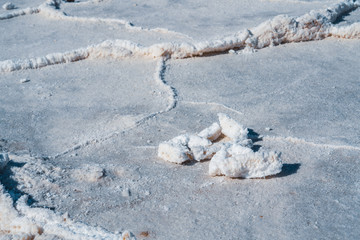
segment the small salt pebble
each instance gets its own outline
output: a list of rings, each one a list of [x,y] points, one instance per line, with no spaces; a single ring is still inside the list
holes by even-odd
[[[3,4],[2,8],[6,10],[10,10],[15,9],[15,5],[13,3],[9,2],[8,2],[4,4]]]
[[[229,54],[236,54],[236,50],[235,52],[232,48],[230,51],[229,49]]]
[[[122,196],[125,197],[129,197],[131,194],[129,189],[127,188],[122,191]]]
[[[21,79],[20,82],[21,83],[31,82],[30,81],[30,79],[28,78],[23,78],[25,79]]]
[[[268,127],[265,128],[266,131],[269,131],[274,130],[272,128]]]

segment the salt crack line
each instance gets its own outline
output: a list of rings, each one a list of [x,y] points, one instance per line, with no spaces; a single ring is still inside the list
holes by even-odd
[[[290,137],[272,136],[265,136],[264,135],[263,140],[274,141],[284,141],[297,144],[309,145],[310,146],[324,148],[336,149],[340,149],[351,150],[360,151],[360,147],[356,147],[347,145],[338,145],[326,144],[316,143],[304,140],[304,139],[294,137]]]
[[[171,34],[179,36],[190,39],[192,39],[191,37],[185,34],[174,31],[169,30],[165,28],[146,28],[138,26],[134,26],[130,21],[121,19],[105,18],[95,18],[83,17],[69,16],[65,13],[60,11],[60,1],[56,0],[49,0],[39,7],[42,13],[48,17],[63,20],[67,20],[74,21],[99,23],[114,24],[119,24],[124,25],[126,29],[136,32],[152,32],[166,34]],[[103,0],[98,0],[99,3]]]
[[[103,137],[99,138],[95,138],[88,140],[83,143],[78,144],[60,153],[53,156],[47,156],[42,158],[49,159],[56,159],[65,155],[93,144],[101,143],[119,135],[121,132],[124,133],[129,131],[143,124],[148,120],[153,118],[159,115],[170,111],[176,107],[177,103],[177,93],[176,89],[167,84],[165,77],[166,67],[166,63],[169,58],[168,57],[164,57],[159,60],[154,74],[154,78],[155,82],[161,86],[168,94],[168,106],[163,110],[158,111],[150,114],[146,116],[135,122],[134,126],[124,129],[120,131],[120,130],[115,131]]]
[[[135,26],[134,24],[127,20],[123,19],[105,18],[85,17],[69,16],[65,13],[51,8],[51,7],[47,6],[43,6],[41,9],[41,13],[50,18],[62,20],[74,21],[88,23],[96,23],[115,24],[124,25],[127,30],[134,32],[152,32],[164,34],[171,34],[177,36],[184,37],[182,38],[192,39],[191,37],[185,34],[174,31],[164,28],[146,28],[139,26]]]
[[[217,106],[221,107],[225,109],[233,112],[240,115],[244,115],[243,113],[239,111],[225,105],[220,103],[212,102],[202,102],[186,101],[180,101],[181,103],[195,105],[210,105]]]
[[[10,13],[0,14],[0,20],[3,20],[12,18],[25,15],[36,14],[40,12],[40,9],[35,7],[36,8],[28,8],[16,10],[11,11]]]
[[[326,9],[318,11],[314,11],[297,18],[293,18],[281,15],[265,22],[254,28],[240,32],[222,39],[195,43],[160,43],[145,47],[129,41],[121,40],[107,40],[102,43],[63,53],[54,53],[43,57],[17,60],[8,60],[0,62],[0,72],[8,72],[26,69],[33,69],[61,63],[73,62],[90,58],[104,58],[111,57],[120,59],[127,57],[146,57],[161,58],[165,57],[178,59],[209,54],[223,54],[232,49],[242,49],[246,48],[257,49],[288,43],[319,40],[329,37],[335,37],[349,39],[360,39],[360,23],[355,23],[351,25],[342,27],[336,27],[331,24],[344,14],[354,10],[360,6],[359,2],[354,0],[347,0]]]
[[[169,58],[164,58],[159,61],[158,62],[156,71],[154,75],[154,78],[157,83],[165,90],[167,91],[169,95],[168,100],[169,98],[169,104],[167,108],[163,111],[160,112],[167,112],[176,107],[177,101],[177,93],[176,89],[167,84],[166,79],[165,81],[166,62],[168,59]]]
[[[123,19],[104,18],[84,17],[69,16],[65,13],[60,11],[60,1],[53,0],[46,1],[38,7],[34,8],[30,8],[22,9],[8,13],[4,14],[0,14],[0,20],[3,20],[25,15],[33,14],[37,14],[39,13],[43,16],[50,18],[61,20],[75,21],[89,23],[96,23],[115,24],[124,25],[127,30],[135,32],[152,32],[164,34],[171,34],[177,36],[184,37],[182,38],[193,39],[191,37],[185,34],[174,31],[169,30],[165,28],[146,28],[139,26],[134,26],[130,21]],[[101,0],[100,0],[96,2],[101,2]]]

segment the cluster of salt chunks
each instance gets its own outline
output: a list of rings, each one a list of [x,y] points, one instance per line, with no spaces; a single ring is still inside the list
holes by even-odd
[[[261,178],[267,176],[278,174],[282,169],[282,161],[278,152],[274,151],[268,151],[261,148],[257,151],[252,150],[253,142],[249,137],[249,130],[225,114],[218,113],[219,122],[214,123],[209,127],[197,134],[186,134],[178,136],[168,141],[159,144],[158,153],[159,157],[167,161],[180,164],[190,161],[197,161],[210,160],[209,171],[210,176],[220,176],[224,175],[233,178]]]

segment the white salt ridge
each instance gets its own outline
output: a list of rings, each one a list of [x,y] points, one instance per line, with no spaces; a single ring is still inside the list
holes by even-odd
[[[237,33],[232,36],[225,37],[218,40],[195,43],[165,43],[157,44],[147,47],[128,41],[122,40],[105,41],[97,45],[93,45],[83,48],[63,53],[54,53],[42,57],[18,60],[8,60],[0,62],[0,72],[7,72],[25,69],[33,69],[61,63],[73,62],[90,58],[101,58],[112,57],[118,59],[129,57],[147,57],[160,58],[164,57],[183,58],[207,54],[227,52],[231,49],[259,49],[286,43],[319,40],[329,37],[350,38],[360,39],[359,23],[355,23],[349,26],[343,27],[336,27],[331,24],[343,14],[356,9],[359,5],[359,1],[347,0],[326,9],[318,11],[313,11],[300,17],[296,18],[281,15],[265,22],[254,28]],[[31,11],[37,11],[41,10],[44,14],[58,18],[73,18],[60,13],[46,2],[38,8]],[[113,20],[124,25],[128,23],[124,20]],[[90,21],[87,17],[84,21]],[[103,21],[98,19],[95,21]]]
[[[164,160],[175,163],[180,164],[190,160],[200,161],[210,159],[209,172],[209,176],[219,176],[224,175],[228,177],[239,178],[258,178],[276,174],[282,171],[282,163],[279,153],[262,150],[255,152],[251,149],[252,145],[252,140],[248,138],[248,130],[225,114],[218,114],[220,125],[216,122],[196,135],[181,135],[163,143],[160,143],[158,150],[158,156]],[[215,142],[221,135],[222,133],[231,140],[227,142],[220,141]]]
[[[329,30],[331,36],[341,38],[349,39],[353,39],[360,38],[360,23],[354,23],[348,26],[344,26],[339,28],[335,27],[331,27]]]

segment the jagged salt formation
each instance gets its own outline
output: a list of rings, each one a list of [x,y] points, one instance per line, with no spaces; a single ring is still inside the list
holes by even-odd
[[[209,170],[209,174],[212,176],[224,175],[228,177],[245,178],[258,178],[276,174],[282,171],[282,162],[279,153],[272,151],[268,151],[261,149],[257,152],[252,151],[252,140],[248,138],[248,130],[231,118],[224,114],[218,114],[219,118],[219,123],[214,123],[209,127],[197,134],[186,134],[178,136],[168,141],[159,144],[158,152],[158,156],[164,160],[175,163],[180,164],[190,160],[201,161],[210,159]],[[220,136],[224,136],[222,140],[218,141]]]
[[[296,18],[281,15],[265,22],[254,28],[245,30],[219,40],[209,41],[194,43],[165,43],[157,44],[147,47],[128,41],[123,40],[105,41],[103,43],[63,53],[55,53],[47,55],[43,57],[15,60],[0,61],[0,72],[7,72],[25,69],[33,69],[61,63],[73,62],[90,58],[104,58],[111,57],[119,59],[127,57],[143,57],[162,58],[164,57],[183,58],[208,54],[225,52],[232,49],[243,49],[247,48],[256,49],[261,49],[267,47],[286,43],[319,40],[329,37],[350,38],[360,39],[360,23],[355,23],[349,26],[337,27],[332,25],[333,22],[347,12],[355,10],[360,5],[358,1],[352,0],[346,0],[324,10],[317,11],[313,11],[300,17]],[[81,18],[67,16],[54,9],[54,5],[47,3],[40,6],[36,11],[40,11],[47,15],[59,18],[76,19],[80,20]],[[113,20],[126,25],[128,23],[124,20]],[[93,21],[103,21],[98,19]],[[92,21],[87,18],[86,21]]]

